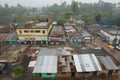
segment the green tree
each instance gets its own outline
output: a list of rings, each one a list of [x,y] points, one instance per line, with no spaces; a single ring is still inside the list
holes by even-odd
[[[13,68],[13,70],[12,74],[13,78],[18,78],[22,76],[24,72],[24,68],[21,66],[17,66]]]
[[[120,27],[120,15],[118,15],[117,17],[116,15],[115,22],[118,27]]]
[[[77,15],[78,7],[78,2],[77,2],[73,0],[71,4],[71,10],[73,14],[73,15]]]
[[[66,19],[69,19],[70,18],[72,14],[70,13],[66,13],[65,16]]]
[[[62,25],[63,26],[65,22],[66,24],[67,20],[64,18],[58,18],[57,23],[58,25]]]
[[[7,3],[5,3],[5,8],[8,8],[9,7]]]
[[[95,19],[98,24],[101,20],[101,14],[97,14],[99,15],[95,16]]]

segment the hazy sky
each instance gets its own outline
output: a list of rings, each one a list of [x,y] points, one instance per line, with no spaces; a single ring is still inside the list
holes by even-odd
[[[22,6],[31,7],[39,7],[49,5],[55,4],[53,3],[61,4],[61,2],[66,1],[68,5],[69,4],[73,1],[71,0],[0,0],[0,5],[4,5],[6,3],[11,6],[16,6],[18,3],[22,5]],[[100,1],[98,0],[74,0],[77,1],[85,3],[90,3],[90,2],[94,3]],[[102,1],[114,3],[120,2],[120,0],[104,0]]]

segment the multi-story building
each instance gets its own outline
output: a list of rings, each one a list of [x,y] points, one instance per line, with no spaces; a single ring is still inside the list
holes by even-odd
[[[49,18],[45,20],[40,20],[36,22],[32,21],[27,22],[23,25],[16,28],[17,36],[18,34],[19,43],[22,44],[30,44],[28,43],[33,44],[31,43],[40,44],[48,44],[48,36],[50,29],[51,31],[52,25],[52,19]]]

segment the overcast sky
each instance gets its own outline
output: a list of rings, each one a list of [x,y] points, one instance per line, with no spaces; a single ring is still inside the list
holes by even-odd
[[[60,3],[66,1],[68,5],[69,4],[73,1],[71,0],[0,0],[0,5],[4,5],[6,3],[10,6],[16,6],[18,3],[22,5],[22,6],[31,7],[39,7],[49,5],[55,4],[53,3],[62,4]],[[74,0],[77,1],[85,3],[91,3],[89,2],[95,3],[99,1],[100,0]],[[104,0],[102,1],[114,3],[120,2],[120,0]]]

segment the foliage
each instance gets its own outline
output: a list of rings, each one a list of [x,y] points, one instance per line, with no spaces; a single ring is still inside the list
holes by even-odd
[[[70,13],[66,13],[65,16],[66,19],[69,19],[70,18],[72,14]]]
[[[64,18],[58,18],[57,23],[58,25],[62,25],[63,26],[65,22],[66,24],[67,20]]]
[[[59,6],[59,4],[47,5],[45,8],[45,6],[41,8],[26,8],[22,6],[19,4],[18,3],[16,7],[11,7],[7,4],[5,4],[5,7],[2,7],[0,4],[0,23],[3,24],[8,24],[16,19],[20,19],[17,21],[32,20],[37,20],[40,16],[41,18],[41,15],[37,13],[42,13],[46,18],[46,16],[48,17],[52,17],[54,21],[55,20],[59,19],[61,17],[65,17],[67,20],[70,16],[74,16],[72,17],[76,18],[76,16],[80,16],[80,19],[82,19],[86,22],[90,24],[95,23],[103,24],[114,25],[112,24],[120,26],[120,18],[119,20],[120,12],[120,5],[118,2],[117,5],[113,3],[105,2],[101,0],[97,3],[84,3],[78,2],[74,0],[73,0],[71,4],[66,4],[66,1],[62,2]],[[39,9],[41,10],[38,10]]]
[[[116,15],[115,21],[116,25],[120,27],[120,15],[118,15],[117,17]]]
[[[95,16],[95,19],[98,24],[101,20],[101,14],[97,14],[99,15]]]
[[[71,4],[71,10],[74,15],[76,15],[78,10],[78,2],[77,2],[73,0]]]
[[[13,68],[13,71],[12,76],[15,78],[21,77],[22,76],[24,72],[24,68],[21,66],[17,66]]]

